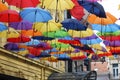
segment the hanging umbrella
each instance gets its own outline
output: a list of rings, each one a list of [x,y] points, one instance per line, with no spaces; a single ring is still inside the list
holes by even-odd
[[[1,1],[0,3],[0,12],[7,10],[8,10],[8,9],[7,5],[2,3]]]
[[[116,24],[112,24],[104,25],[96,24],[92,24],[92,29],[95,30],[102,32],[114,32],[120,30],[120,25]]]
[[[107,46],[111,46],[116,47],[120,46],[120,40],[111,41],[105,40],[102,42]]]
[[[63,10],[72,9],[74,5],[74,3],[70,0],[51,0],[47,1],[49,0],[44,0],[43,2],[43,6],[48,9],[56,10],[60,10],[58,11],[62,10],[63,12]]]
[[[87,19],[89,23],[94,24],[99,24],[103,25],[114,24],[117,20],[117,18],[109,13],[107,11],[106,14],[106,18],[101,18],[96,16],[92,14],[88,16],[88,19]]]
[[[49,32],[45,32],[42,34],[46,37],[59,38],[66,37],[64,36],[69,36],[68,32],[67,32],[64,30],[56,30],[58,31]]]
[[[70,14],[75,18],[78,20],[81,20],[85,13],[84,14],[84,10],[82,6],[80,6],[78,2],[76,1],[78,0],[70,0],[76,5],[71,9],[70,10]]]
[[[19,36],[21,37],[13,38],[8,38],[7,41],[9,42],[18,43],[22,43],[29,42],[31,39],[29,37]]]
[[[9,23],[9,27],[11,27],[17,30],[28,30],[32,29],[32,23],[31,23],[27,21],[23,20],[20,22],[13,22]]]
[[[41,57],[51,57],[51,55],[49,53],[45,52],[40,52],[42,53],[38,56]]]
[[[32,38],[32,39],[43,40],[53,40],[54,38],[42,36],[35,36],[33,37]]]
[[[1,32],[0,33],[0,37],[3,38],[15,38],[20,36],[20,35],[15,29],[11,28],[8,29],[10,30],[5,30]]]
[[[7,50],[18,51],[19,49],[18,44],[14,43],[8,43],[4,45],[4,48]]]
[[[86,31],[81,31],[69,30],[68,32],[70,36],[74,37],[78,37],[82,38],[86,37],[91,36],[93,35],[93,31],[89,28],[88,27]]]
[[[118,40],[116,41],[120,40],[120,35],[116,36],[110,36],[112,35],[108,36],[100,36],[103,40],[112,41]]]
[[[88,28],[79,22],[81,21],[79,21],[75,19],[65,19],[62,23],[63,27],[67,29],[68,31],[70,29],[79,31],[86,30]]]
[[[32,30],[22,30],[21,33],[21,35],[26,36],[41,36],[43,34],[41,32]]]
[[[38,45],[40,42],[39,40],[31,39],[30,41],[25,43],[25,45],[30,46]]]
[[[6,25],[4,23],[0,23],[0,32],[1,32],[8,29]]]
[[[52,18],[51,14],[47,11],[40,8],[27,8],[23,9],[20,13],[21,17],[25,20],[29,21],[30,22],[46,22],[52,19]]]
[[[85,0],[84,1],[82,0],[78,0],[78,3],[82,6],[89,12],[93,14],[94,14],[99,17],[106,18],[106,15],[103,7],[100,3],[96,2],[93,2]]]
[[[23,56],[24,56],[30,53],[29,52],[28,50],[21,50],[16,53]]]
[[[16,0],[4,0],[9,4],[7,5],[12,5],[17,7],[20,8],[35,7],[41,2],[38,0],[18,0],[20,1]]]
[[[50,57],[40,58],[40,60],[45,60],[46,62],[46,60],[50,62],[58,62],[58,61],[57,57],[53,56]]]
[[[22,20],[22,19],[17,11],[13,10],[7,10],[0,12],[0,14],[1,18],[0,16],[0,22],[18,22]]]
[[[93,60],[98,60],[99,58],[97,54],[93,54],[91,58]]]
[[[56,22],[52,20],[51,22],[51,20],[45,23],[40,22],[42,23],[38,22],[40,23],[35,23],[33,27],[35,30],[42,32],[55,31],[60,30],[62,25],[63,24],[57,23]]]

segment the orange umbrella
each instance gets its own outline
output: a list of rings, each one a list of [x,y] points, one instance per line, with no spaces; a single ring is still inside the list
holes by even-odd
[[[97,16],[93,14],[89,15],[87,20],[88,20],[89,23],[94,24],[99,24],[103,25],[112,24],[116,22],[117,18],[109,13],[107,11],[106,13],[107,18],[106,16],[106,18],[102,18],[98,17]]]
[[[1,2],[0,3],[0,12],[7,10],[8,10],[8,7],[6,5]]]
[[[43,34],[41,32],[32,30],[22,30],[21,33],[22,35],[27,36],[41,36]]]

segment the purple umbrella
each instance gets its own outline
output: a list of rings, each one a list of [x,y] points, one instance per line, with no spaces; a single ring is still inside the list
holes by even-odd
[[[28,30],[32,29],[32,25],[34,25],[30,22],[24,20],[20,22],[13,22],[9,23],[9,27],[11,27],[17,30]]]
[[[120,46],[120,41],[117,40],[113,41],[104,40],[103,43],[107,46],[111,46],[116,47]]]
[[[17,50],[18,52],[19,49],[18,44],[14,43],[8,43],[4,45],[4,48],[8,50]]]

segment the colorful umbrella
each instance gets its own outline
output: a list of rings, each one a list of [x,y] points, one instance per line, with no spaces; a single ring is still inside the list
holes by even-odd
[[[92,24],[92,29],[95,30],[105,33],[103,32],[114,32],[120,30],[120,25],[116,24],[112,24],[104,25],[96,24]]]
[[[31,39],[29,37],[19,36],[21,37],[13,38],[8,38],[7,41],[9,42],[18,43],[22,43],[29,42]]]
[[[78,3],[82,6],[89,12],[93,14],[94,14],[99,17],[106,18],[106,15],[103,7],[100,3],[96,2],[93,2],[85,0],[84,1],[82,0],[78,0]]]
[[[6,25],[4,23],[0,23],[0,32],[1,32],[8,29]]]
[[[27,8],[23,9],[20,13],[21,17],[25,20],[29,21],[30,22],[46,22],[52,19],[52,18],[51,14],[47,11],[43,9],[39,8]]]
[[[68,40],[64,39],[60,39],[57,41],[62,43],[69,44],[81,44],[79,40]]]
[[[17,11],[13,10],[7,10],[0,12],[0,14],[1,18],[0,16],[0,22],[18,22],[22,20],[22,19]]]
[[[79,31],[86,30],[88,28],[79,22],[81,21],[79,21],[75,19],[65,19],[62,23],[63,27],[67,29],[68,31],[70,29]]]
[[[30,53],[29,52],[28,50],[20,50],[20,52],[19,50],[17,54],[24,56]]]
[[[25,43],[25,45],[30,46],[38,45],[40,42],[39,40],[31,39],[30,41]]]
[[[103,43],[107,46],[111,46],[116,47],[120,46],[120,40],[110,41],[104,40]]]
[[[33,37],[32,38],[32,39],[43,40],[53,40],[54,38],[42,36],[35,36]]]
[[[78,4],[77,0],[70,0],[76,5],[71,9],[70,10],[70,14],[75,18],[78,20],[81,20],[85,13],[84,14],[84,10],[83,7]]]
[[[112,41],[118,40],[116,41],[120,40],[120,35],[116,36],[110,36],[112,35],[108,36],[100,36],[103,40]]]
[[[57,57],[53,56],[50,57],[40,58],[40,60],[48,60],[50,62],[58,62],[58,61]]]
[[[51,55],[49,53],[45,52],[40,52],[42,53],[38,56],[41,57],[51,57]]]
[[[35,7],[41,2],[38,0],[18,0],[20,1],[16,0],[4,0],[9,4],[7,5],[12,5],[17,7],[20,8]]]
[[[33,27],[34,29],[43,33],[44,32],[52,31],[56,31],[61,29],[62,24],[58,23],[56,23],[56,22],[52,20],[51,22],[51,20],[45,23],[40,22],[42,23],[38,22],[40,23],[35,23]]]
[[[22,30],[21,33],[21,35],[26,36],[41,36],[43,34],[41,32],[32,30]]]
[[[7,5],[2,3],[1,1],[0,3],[0,12],[7,10],[8,10],[8,9]]]
[[[109,13],[107,11],[106,13],[106,18],[102,18],[98,17],[97,16],[92,14],[88,16],[88,19],[87,19],[89,23],[94,24],[99,24],[103,25],[114,24],[116,22],[117,18]]]
[[[74,37],[78,37],[82,38],[90,36],[94,35],[93,34],[93,33],[92,29],[88,28],[87,29],[86,31],[81,31],[69,30],[68,32],[70,36]]]
[[[59,38],[66,37],[64,36],[69,36],[68,32],[67,32],[64,30],[56,30],[58,31],[49,32],[45,32],[42,34],[46,37]]]
[[[9,23],[9,27],[11,27],[17,30],[28,30],[32,29],[32,26],[33,24],[27,21],[23,20],[20,22],[13,22]]]

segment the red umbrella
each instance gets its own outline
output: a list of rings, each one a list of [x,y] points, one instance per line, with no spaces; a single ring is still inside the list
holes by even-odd
[[[18,22],[22,20],[22,19],[17,11],[13,10],[7,10],[0,12],[0,22]]]
[[[21,8],[31,7],[35,7],[41,2],[39,0],[4,0],[9,4],[7,5],[11,5]]]
[[[83,7],[78,4],[77,0],[72,0],[75,5],[70,11],[71,15],[78,20],[80,20],[84,15],[84,11]]]
[[[120,40],[120,35],[116,36],[99,36],[104,40],[112,41],[119,40]]]
[[[17,38],[8,38],[7,41],[9,42],[18,43],[22,43],[29,42],[31,39],[28,37],[21,36]]]

